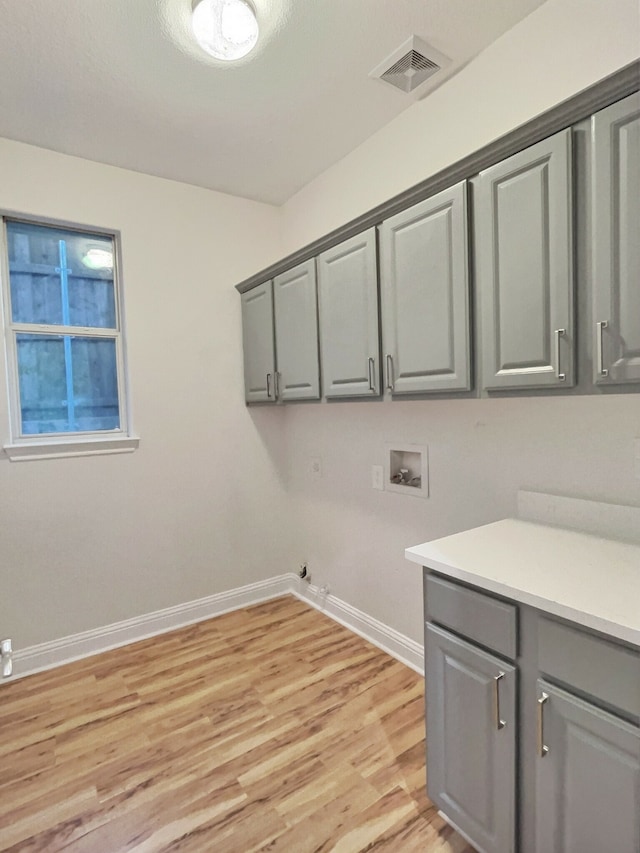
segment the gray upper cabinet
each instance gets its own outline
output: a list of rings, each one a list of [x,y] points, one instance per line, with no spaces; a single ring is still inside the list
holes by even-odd
[[[324,395],[329,398],[368,396],[380,395],[378,292],[375,229],[372,228],[322,253],[318,258],[318,276],[320,343]]]
[[[383,357],[386,387],[395,394],[407,394],[470,389],[469,293],[466,182],[462,182],[386,220],[380,228]]]
[[[593,162],[592,246],[593,250],[593,353],[594,381],[599,384],[611,384],[640,381],[640,94],[636,93],[592,116]]]
[[[318,399],[320,395],[318,348],[318,324],[315,261],[311,259],[273,278],[277,374],[276,383],[278,399],[284,401],[310,399]]]
[[[569,129],[536,144],[480,173],[474,184],[474,207],[476,266],[480,312],[481,359],[483,384],[486,389],[497,389],[565,387],[574,384],[574,335],[571,148],[571,133]]]
[[[275,402],[275,358],[272,281],[268,281],[242,294],[241,300],[242,310],[243,345],[245,393],[246,402]]]
[[[456,827],[466,834],[483,853],[513,853],[515,846],[516,734],[516,668],[428,622],[425,637],[428,771],[427,784],[429,797]]]
[[[618,853],[636,853],[640,848],[640,729],[544,681],[538,680],[539,709],[536,808],[536,853],[585,853],[589,851],[614,851]]]

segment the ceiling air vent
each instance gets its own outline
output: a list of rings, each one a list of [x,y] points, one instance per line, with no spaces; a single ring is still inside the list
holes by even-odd
[[[377,78],[394,86],[407,93],[413,92],[427,80],[451,62],[448,58],[417,37],[417,35],[410,38],[370,73],[370,77]]]

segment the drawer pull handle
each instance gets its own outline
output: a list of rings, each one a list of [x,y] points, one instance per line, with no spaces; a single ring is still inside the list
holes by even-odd
[[[497,731],[503,729],[506,725],[506,721],[501,719],[500,710],[500,695],[499,690],[500,686],[500,682],[505,676],[504,672],[500,671],[498,675],[494,677],[493,686],[494,684],[494,716]]]
[[[543,712],[545,704],[550,697],[547,693],[543,692],[537,702],[537,743],[538,755],[542,758],[549,752],[549,748],[544,743],[544,733]]]
[[[557,379],[560,381],[566,381],[566,374],[560,371],[560,363],[561,359],[560,350],[560,340],[566,333],[566,329],[563,328],[555,330],[555,348],[556,370]]]
[[[597,374],[601,377],[607,377],[609,373],[608,369],[604,367],[603,352],[603,330],[608,327],[608,321],[598,321],[596,324],[597,333],[596,331],[597,363]]]
[[[387,379],[387,390],[393,392],[395,383],[393,365],[393,359],[391,354],[387,354],[386,357]]]
[[[368,357],[368,368],[369,390],[375,393],[375,379],[374,375],[375,369],[375,359],[372,357]]]

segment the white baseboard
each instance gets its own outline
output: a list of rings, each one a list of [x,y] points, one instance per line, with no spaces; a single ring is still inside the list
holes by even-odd
[[[292,576],[287,574],[206,597],[105,626],[14,651],[13,656],[13,675],[10,680],[67,663],[160,634],[228,612],[281,596],[290,592]]]
[[[333,595],[323,595],[319,588],[299,579],[296,574],[290,573],[126,620],[15,651],[13,655],[13,675],[3,683],[150,637],[287,594],[294,595],[367,640],[421,674],[423,673],[423,649],[421,645]]]
[[[423,645],[414,641],[380,621],[333,595],[321,593],[320,588],[300,579],[292,574],[293,582],[291,593],[357,634],[422,675],[424,675],[424,652]]]

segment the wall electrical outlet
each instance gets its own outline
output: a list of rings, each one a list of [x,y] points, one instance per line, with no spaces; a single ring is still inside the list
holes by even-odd
[[[372,484],[372,488],[378,490],[384,490],[384,470],[383,466],[379,465],[373,465],[371,469]]]
[[[12,651],[12,640],[9,638],[0,641],[0,657],[2,676],[3,678],[11,676],[13,671]]]

